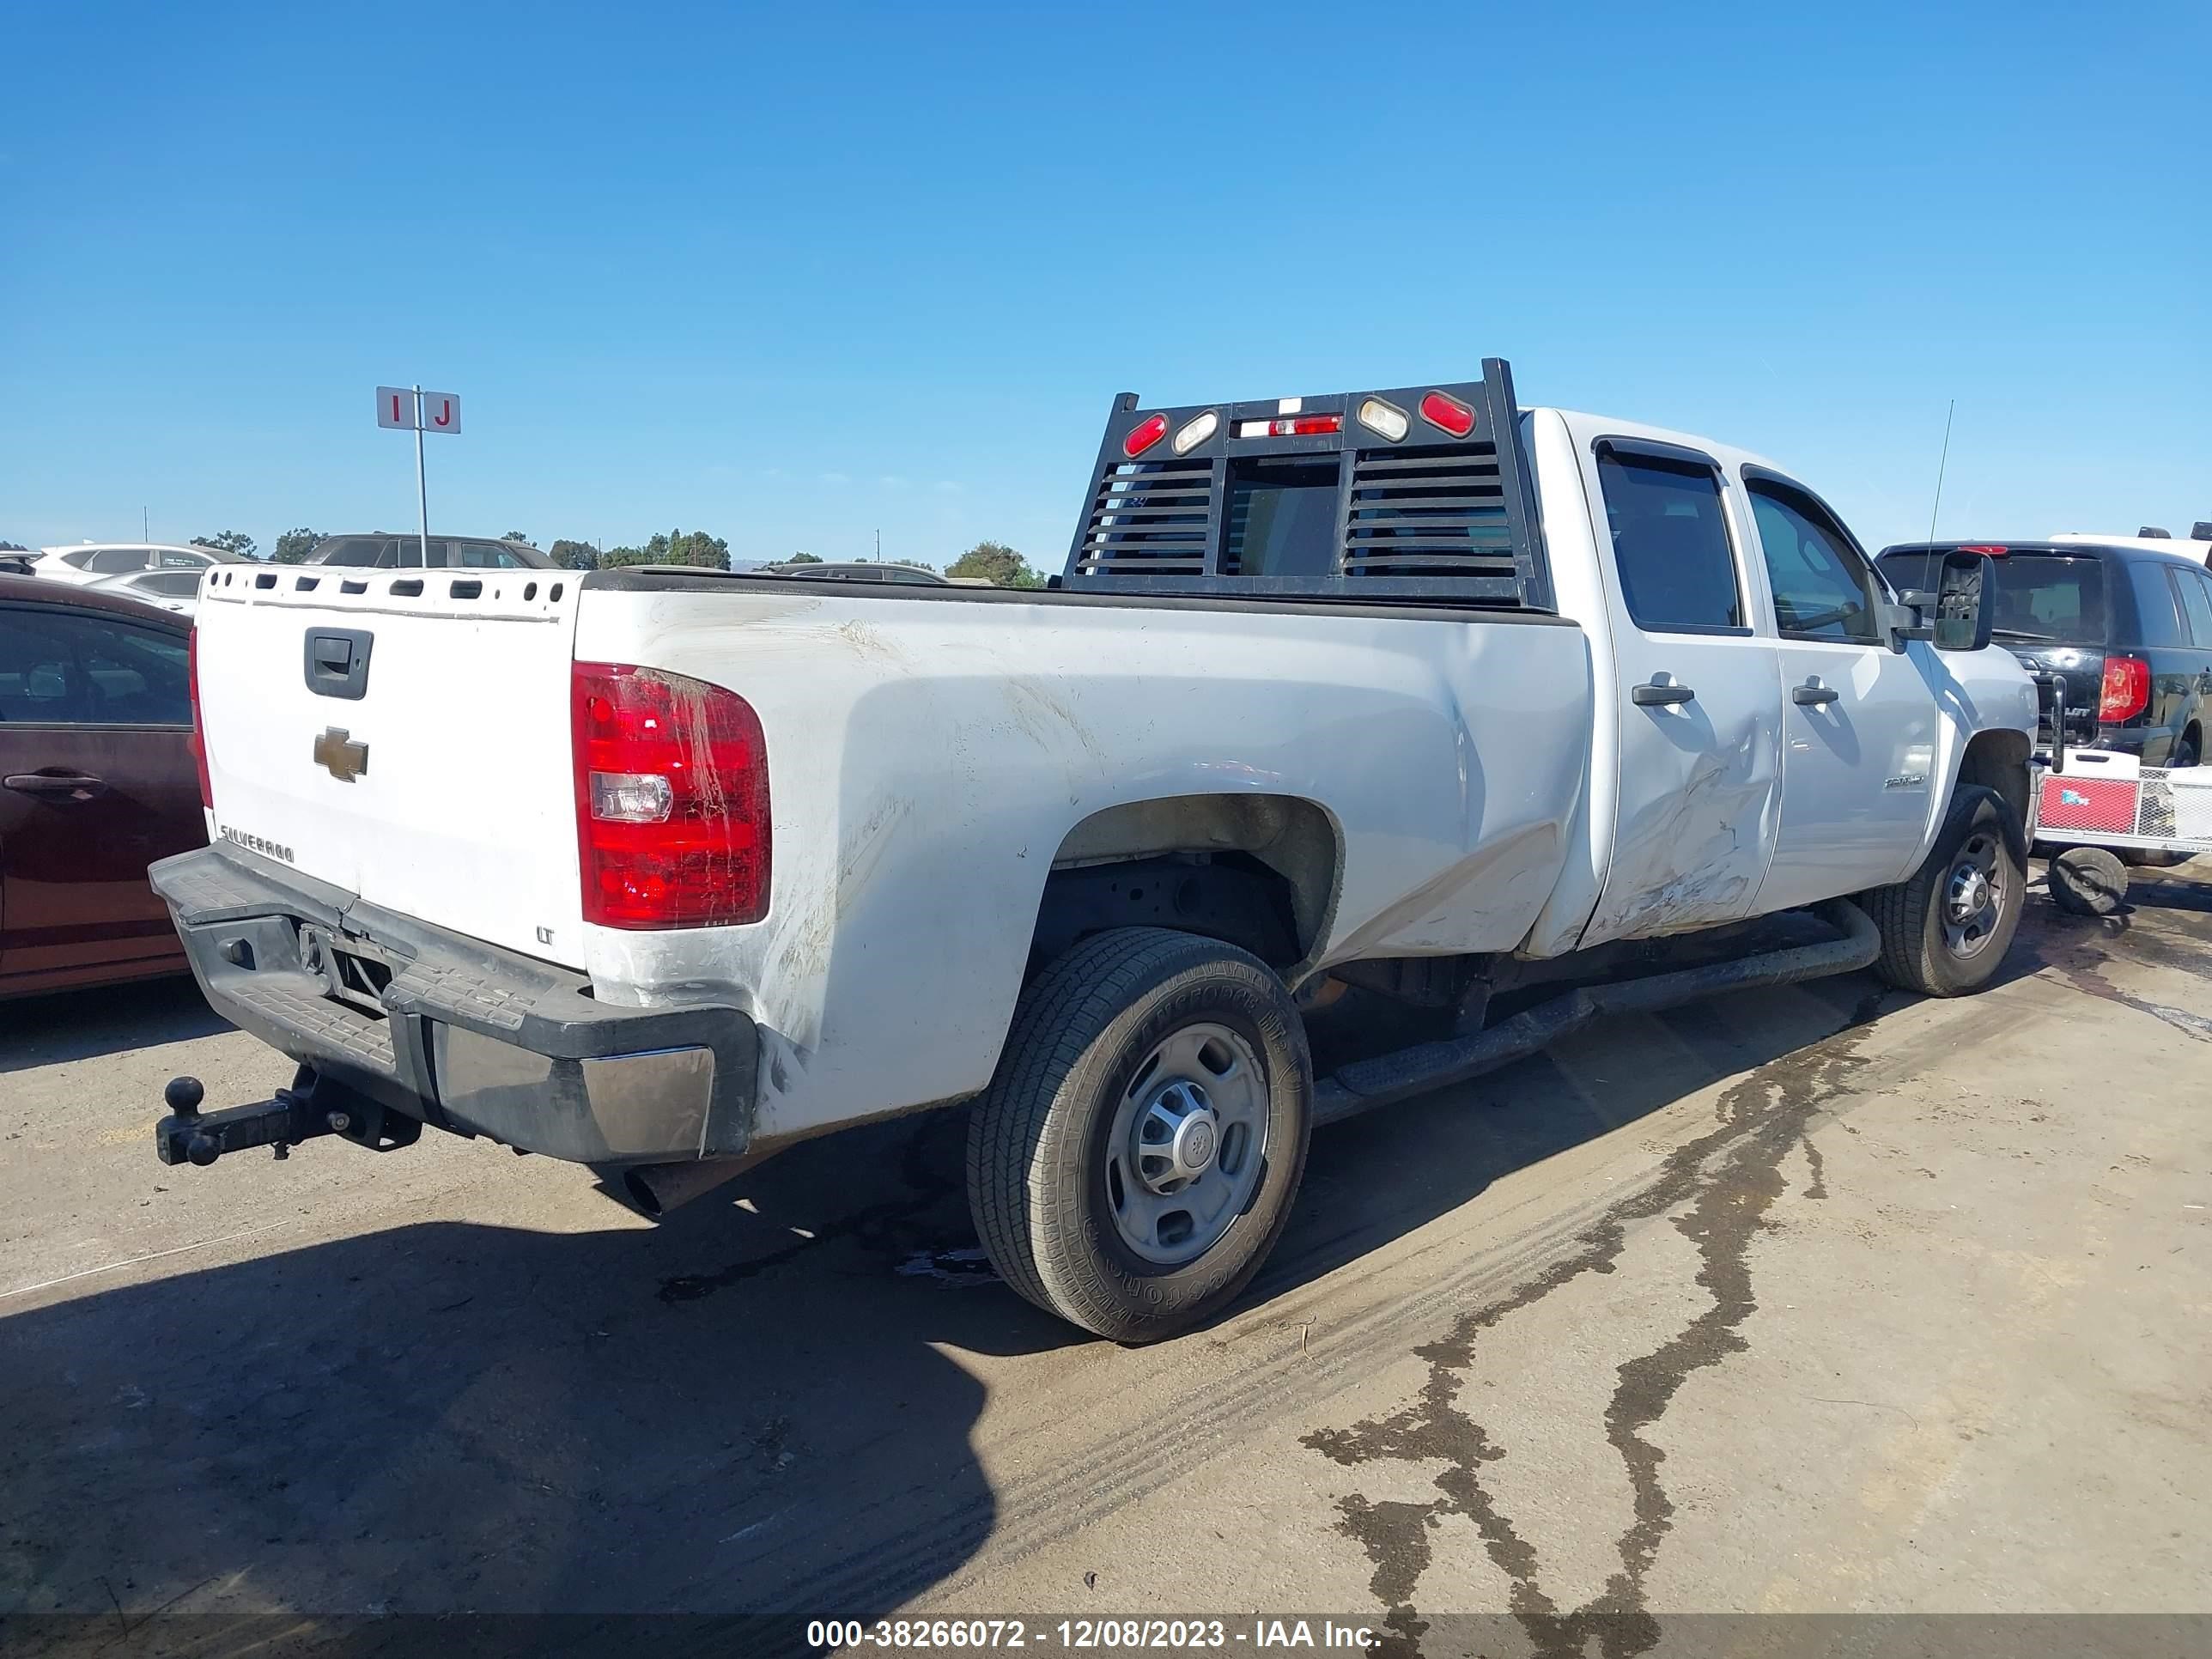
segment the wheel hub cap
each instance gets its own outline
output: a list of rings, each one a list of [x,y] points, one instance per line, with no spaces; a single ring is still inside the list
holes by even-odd
[[[1942,927],[1947,947],[1956,958],[1966,959],[1979,955],[1997,935],[2010,895],[2009,880],[2000,860],[2002,849],[1994,834],[1984,832],[1972,835],[1957,854],[1945,883]]]
[[[1219,1241],[1249,1206],[1265,1166],[1268,1116],[1266,1074],[1253,1045],[1237,1030],[1207,1020],[1186,1026],[1162,1039],[1133,1074],[1108,1132],[1104,1195],[1122,1241],[1139,1259],[1175,1268],[1194,1261]]]
[[[1956,872],[1954,878],[1951,908],[1954,916],[1963,921],[1974,915],[1983,908],[1989,900],[1989,884],[1986,878],[1978,869],[1970,867]]]
[[[1139,1119],[1136,1160],[1140,1178],[1152,1192],[1165,1194],[1177,1190],[1202,1176],[1214,1159],[1219,1139],[1219,1123],[1199,1084],[1179,1079],[1162,1087]]]

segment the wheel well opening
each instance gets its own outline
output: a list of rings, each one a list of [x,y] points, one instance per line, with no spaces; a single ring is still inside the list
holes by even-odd
[[[1033,934],[1029,969],[1033,972],[1090,934],[1118,927],[1156,926],[1212,937],[1249,951],[1285,974],[1315,951],[1334,901],[1339,864],[1337,832],[1332,820],[1316,805],[1293,797],[1237,795],[1168,798],[1109,808],[1074,826],[1054,856]]]
[[[2029,805],[2028,765],[2032,749],[2031,740],[2026,733],[2008,730],[1979,732],[1971,739],[1962,757],[1958,778],[1960,785],[1978,785],[1992,789],[2012,807],[2020,822],[2026,823]]]

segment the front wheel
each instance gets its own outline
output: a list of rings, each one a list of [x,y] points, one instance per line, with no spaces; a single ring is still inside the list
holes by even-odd
[[[2025,836],[2010,806],[1991,789],[1963,784],[1956,790],[1928,858],[1908,880],[1866,893],[1863,903],[1881,934],[1882,951],[1876,969],[1890,984],[1934,996],[1954,996],[1977,991],[1991,977],[2011,943],[2020,919],[2027,877],[2021,853]]]
[[[1310,1127],[1312,1082],[1302,1021],[1279,977],[1249,953],[1207,939],[1158,929],[1125,928],[1091,937],[1048,967],[1022,995],[996,1075],[972,1108],[968,1153],[969,1196],[980,1237],[996,1270],[1020,1295],[1091,1333],[1127,1344],[1151,1341],[1186,1331],[1218,1312],[1245,1286],[1282,1231],[1302,1172]]]

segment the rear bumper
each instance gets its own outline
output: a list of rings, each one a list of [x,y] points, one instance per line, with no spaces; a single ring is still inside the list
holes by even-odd
[[[210,1002],[226,1018],[304,1065],[394,1109],[435,1126],[592,1165],[742,1155],[750,1146],[758,1045],[755,1024],[741,1010],[724,1006],[625,1007],[596,1001],[584,976],[376,907],[242,850],[219,844],[155,863],[149,879],[170,908],[193,973]],[[382,1016],[336,998],[326,940],[391,974],[380,994]]]
[[[2160,748],[2170,744],[2171,733],[2165,729],[2140,726],[2100,725],[2093,739],[2087,746],[2142,758],[2147,748]]]

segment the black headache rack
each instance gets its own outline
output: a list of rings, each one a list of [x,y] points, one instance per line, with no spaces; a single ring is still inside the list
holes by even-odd
[[[1501,359],[1484,359],[1482,380],[1315,397],[1157,410],[1123,392],[1115,401],[1061,585],[1071,590],[1396,601],[1430,600],[1551,611],[1555,607],[1529,469],[1520,436],[1510,367]]]

